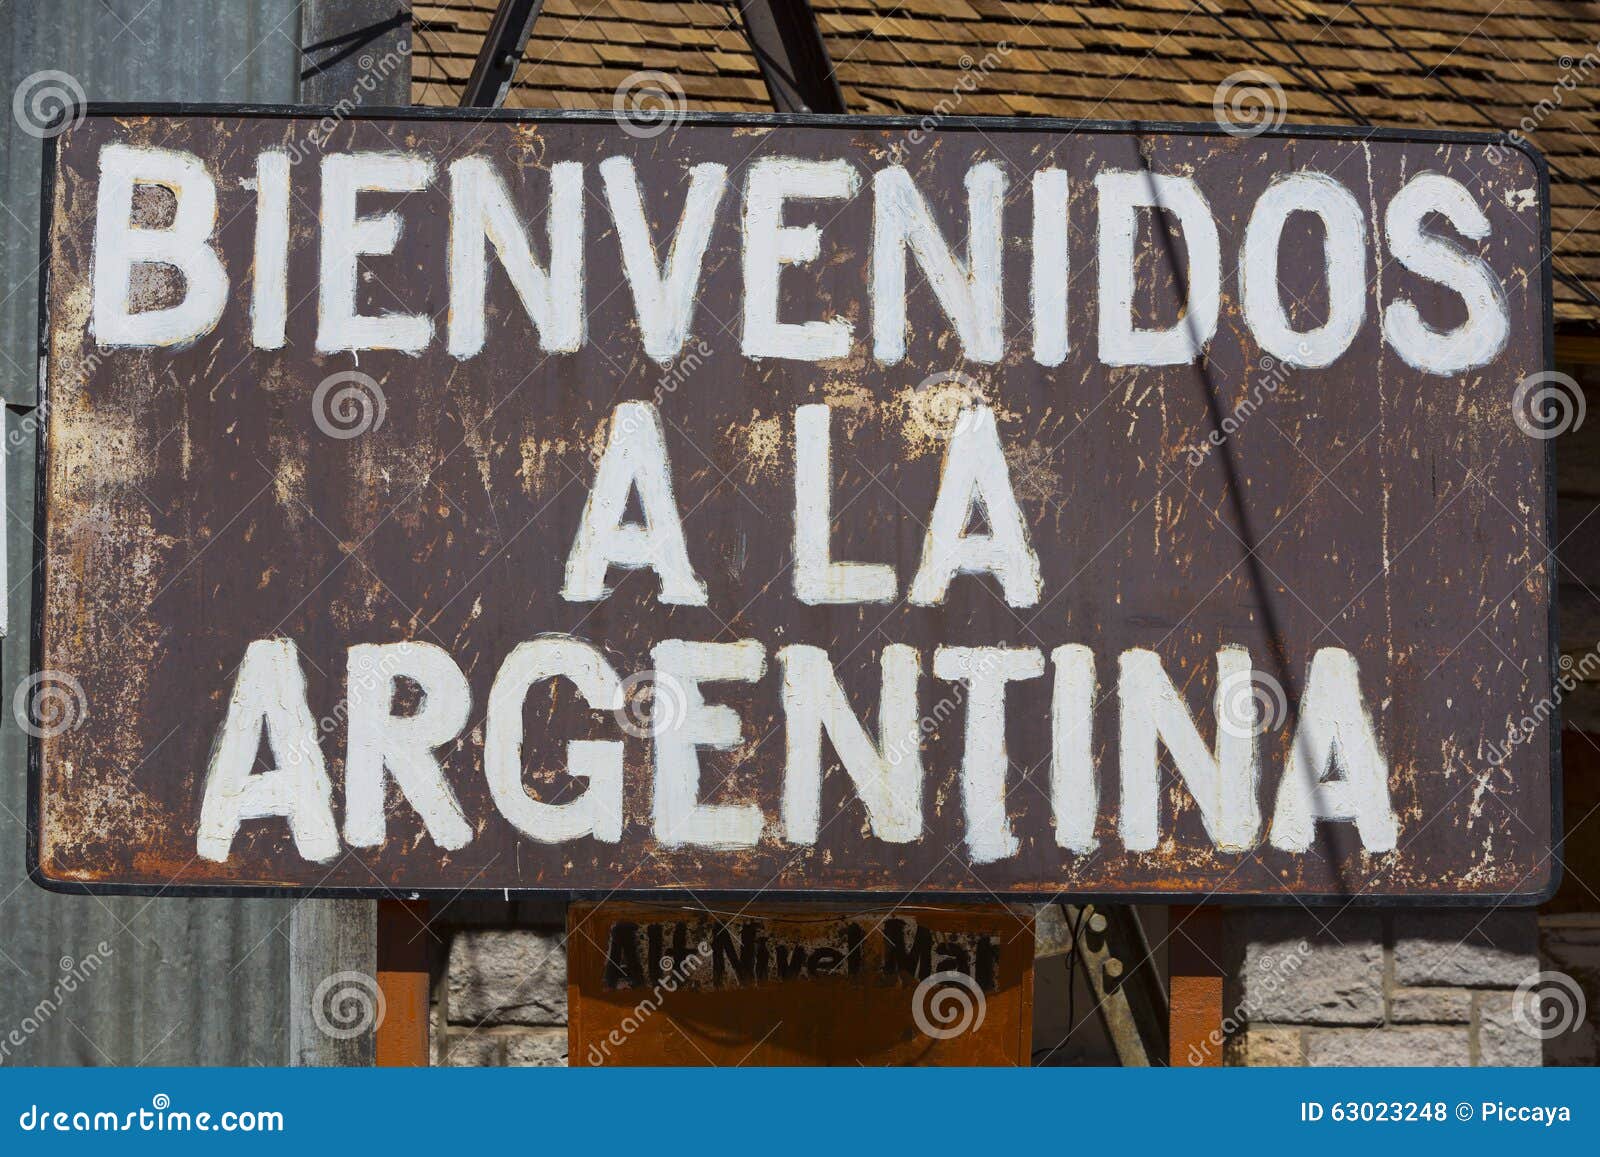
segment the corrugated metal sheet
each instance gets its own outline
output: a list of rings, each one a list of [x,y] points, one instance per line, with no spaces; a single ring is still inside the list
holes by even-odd
[[[16,724],[11,705],[30,672],[25,630],[0,644],[4,702],[0,715],[0,1064],[278,1064],[286,1059],[288,902],[86,897],[49,894],[25,879],[26,737]],[[222,5],[209,0],[17,0],[0,10],[0,59],[8,104],[28,78],[52,69],[76,80],[89,99],[293,102],[297,93],[298,3],[294,0],[241,0]],[[29,621],[34,469],[33,412],[16,407],[34,399],[40,148],[8,106],[0,120],[0,361],[0,390],[7,402],[7,547],[11,560],[10,621],[15,626]],[[161,760],[159,743],[146,756]]]

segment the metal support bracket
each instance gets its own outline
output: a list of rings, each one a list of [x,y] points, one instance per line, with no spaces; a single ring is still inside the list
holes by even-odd
[[[500,0],[459,103],[461,107],[499,108],[503,105],[522,59],[534,23],[542,7],[542,0]]]
[[[810,0],[740,0],[739,7],[747,38],[761,70],[775,111],[783,112],[846,113],[845,101]]]
[[[845,103],[810,0],[740,0],[738,5],[746,36],[764,78],[774,109],[781,112],[845,113]],[[460,107],[498,108],[504,104],[543,0],[500,0],[460,100]]]
[[[1061,904],[1062,920],[1056,924],[1071,942],[1074,965],[1080,967],[1096,1004],[1096,1009],[1123,1067],[1145,1067],[1165,1065],[1168,1052],[1168,998],[1153,963],[1149,944],[1136,910],[1126,905]]]

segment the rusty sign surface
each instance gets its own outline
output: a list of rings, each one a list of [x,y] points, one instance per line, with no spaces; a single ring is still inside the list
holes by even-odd
[[[1237,136],[1202,127],[708,117],[648,127],[597,116],[331,116],[268,109],[131,109],[98,107],[53,142],[48,203],[42,539],[33,756],[36,876],[62,887],[658,890],[1534,899],[1550,887],[1555,703],[1544,378],[1548,365],[1547,180],[1536,156],[1480,138],[1315,130]]]
[[[815,904],[749,905],[711,911],[694,907],[611,902],[571,905],[568,916],[569,1064],[576,1067],[660,1065],[1027,1065],[1031,1062],[1034,934],[1032,910],[985,903],[942,907],[914,903],[866,910]]]

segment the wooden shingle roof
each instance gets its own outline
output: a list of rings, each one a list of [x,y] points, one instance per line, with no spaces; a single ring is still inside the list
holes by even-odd
[[[1551,162],[1557,323],[1600,326],[1600,2],[1593,0],[1119,0],[1113,3],[1016,3],[1005,0],[813,0],[815,10],[851,112],[1074,117],[1121,120],[1213,120],[1219,88],[1243,69],[1256,69],[1279,87],[1286,122],[1507,131],[1521,128]],[[678,81],[689,109],[763,111],[771,106],[733,4],[644,0],[546,0],[507,103],[510,107],[612,108],[616,91],[640,70],[663,72]],[[455,105],[489,22],[494,0],[415,1],[412,99],[419,104]],[[1248,108],[1252,77],[1231,93]]]

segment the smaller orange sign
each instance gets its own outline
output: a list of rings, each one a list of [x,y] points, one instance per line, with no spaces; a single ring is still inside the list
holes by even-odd
[[[804,904],[746,906],[734,902],[719,910],[673,904],[573,904],[569,910],[569,1056],[571,1065],[1025,1065],[1030,1064],[1034,933],[1031,909],[998,905],[909,905],[856,909]]]

